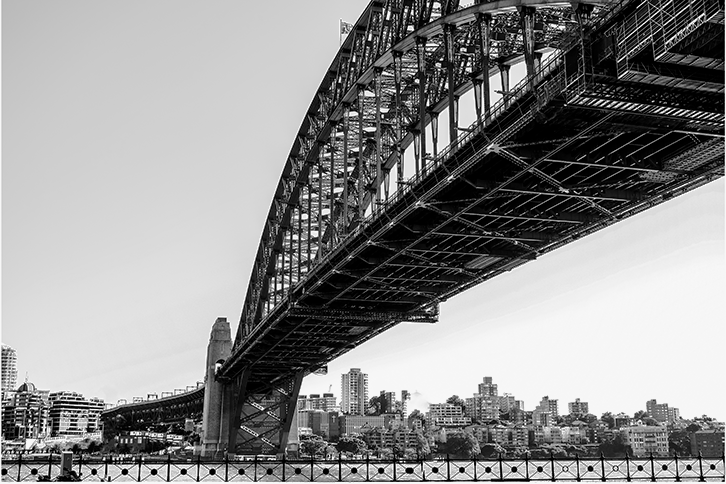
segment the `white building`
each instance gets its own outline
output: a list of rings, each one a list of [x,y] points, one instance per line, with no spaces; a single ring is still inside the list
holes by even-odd
[[[16,350],[9,346],[2,343],[1,368],[1,376],[2,390],[3,392],[10,391],[14,391],[17,387],[17,359]]]
[[[621,435],[625,444],[631,446],[634,455],[638,457],[653,455],[660,455],[664,456],[669,455],[668,436],[667,428],[664,426],[634,426],[621,429]]]
[[[358,368],[353,368],[347,373],[342,375],[341,380],[341,412],[350,415],[364,415],[368,402],[368,375],[364,373]]]

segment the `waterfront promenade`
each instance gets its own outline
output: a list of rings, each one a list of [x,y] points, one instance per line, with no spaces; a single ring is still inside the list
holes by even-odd
[[[486,481],[548,481],[552,482],[611,481],[658,481],[685,482],[725,481],[724,458],[691,457],[687,458],[664,457],[610,459],[606,458],[557,458],[530,460],[526,459],[470,459],[410,460],[347,459],[329,460],[293,459],[271,460],[255,457],[250,460],[207,461],[196,458],[181,460],[169,456],[149,457],[90,457],[78,456],[73,459],[73,470],[83,481],[110,482],[215,482],[219,481],[228,482],[334,482],[461,481],[465,482]],[[60,473],[60,455],[50,456],[30,461],[27,457],[2,461],[2,482],[36,481],[43,476],[49,476],[53,481]]]

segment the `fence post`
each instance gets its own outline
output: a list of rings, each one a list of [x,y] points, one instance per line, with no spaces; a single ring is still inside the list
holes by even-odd
[[[473,469],[474,467],[473,475],[474,481],[477,481],[477,461],[476,454],[473,458]]]
[[[530,480],[529,473],[529,472],[528,453],[525,453],[525,480],[528,481]]]
[[[676,482],[680,482],[680,479],[678,465],[678,455],[676,451],[674,457],[674,458],[676,473]]]
[[[138,457],[138,475],[137,482],[141,482],[141,475],[142,461],[142,457],[140,454]]]
[[[104,457],[104,479],[107,480],[108,478],[108,462],[110,458],[108,455]]]
[[[576,453],[576,470],[577,472],[576,479],[579,483],[581,481],[579,463],[579,454]]]
[[[167,454],[167,482],[170,482],[170,472],[171,458],[171,454]]]
[[[228,466],[229,462],[228,455],[225,451],[225,482],[228,482]],[[284,454],[283,456],[283,482],[284,480]]]
[[[285,454],[282,454],[282,482],[285,482]]]
[[[626,479],[629,483],[631,480],[629,469],[629,455],[626,448]]]
[[[451,481],[450,467],[450,457],[448,453],[447,453],[446,457],[447,469],[447,480],[450,481]]]
[[[550,454],[551,474],[551,479],[553,482],[557,479],[555,477],[555,473],[554,458],[553,452],[551,449]]]
[[[82,465],[83,461],[82,456],[83,456],[82,451],[79,455],[79,470],[78,472],[79,478],[82,474]]]
[[[654,482],[656,481],[655,473],[654,468],[654,459],[652,451],[650,454],[651,472],[651,481]]]
[[[702,459],[702,454],[700,450],[698,456],[700,474],[699,481],[700,482],[704,482],[705,480],[703,472]]]
[[[48,478],[50,479],[52,476],[52,459],[53,455],[52,451],[49,455],[48,466]]]
[[[197,464],[197,475],[196,482],[199,482],[200,480],[200,475],[201,459],[201,455],[202,454],[198,455]]]
[[[396,455],[395,450],[394,448],[393,457],[393,481],[396,482]]]
[[[19,483],[21,479],[22,461],[22,453],[18,454],[18,473],[17,480]]]
[[[343,453],[339,452],[338,461],[338,469],[339,473],[338,476],[338,480],[339,482],[342,481],[342,454]]]
[[[498,453],[499,467],[499,475],[500,479],[504,480],[503,473],[503,466],[502,457],[501,453]]]
[[[370,458],[370,454],[368,453],[366,453],[366,481],[369,481],[369,472]]]

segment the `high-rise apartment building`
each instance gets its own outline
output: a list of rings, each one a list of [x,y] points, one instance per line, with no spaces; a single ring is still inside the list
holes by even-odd
[[[498,385],[493,383],[493,377],[483,377],[483,383],[478,384],[478,394],[484,396],[498,396]]]
[[[408,414],[408,410],[407,405],[408,405],[408,401],[411,397],[410,393],[406,390],[401,390],[401,401],[400,403],[401,413],[405,418]]]
[[[382,401],[381,402],[381,413],[393,413],[396,411],[397,405],[400,407],[400,405],[396,398],[395,392],[387,392],[383,389],[380,393],[379,397]]]
[[[483,423],[499,418],[500,411],[499,404],[499,398],[496,396],[475,394],[473,397],[466,398],[465,403],[465,414],[475,420]]]
[[[502,412],[507,413],[513,410],[524,411],[523,401],[517,399],[511,394],[506,393],[502,396],[499,396],[499,407]]]
[[[574,402],[568,403],[568,409],[570,415],[585,415],[589,413],[589,406],[587,402],[581,402],[580,398],[576,398]]]
[[[341,382],[341,412],[345,414],[354,415],[364,415],[368,402],[368,375],[364,373],[358,368],[353,368],[347,373],[342,375]]]
[[[660,422],[672,422],[676,420],[681,416],[678,408],[671,407],[666,403],[658,404],[655,398],[646,402],[646,411],[648,416]]]
[[[1,377],[2,391],[14,391],[17,387],[17,361],[16,350],[9,346],[2,343],[1,366]]]
[[[49,392],[45,390],[38,390],[31,382],[26,382],[17,389],[3,405],[2,414],[2,437],[7,440],[20,439],[29,439],[42,438],[48,436],[49,418]]]
[[[558,401],[555,399],[551,399],[547,396],[544,396],[533,412],[533,425],[549,426],[554,425],[558,416]]]
[[[466,399],[466,415],[477,421],[484,422],[499,418],[501,399],[498,395],[498,386],[493,381],[492,377],[487,376],[483,378],[483,382],[478,385],[478,392],[471,397]]]
[[[80,393],[63,391],[49,394],[50,412],[49,410],[51,436],[81,436],[89,432],[94,432],[100,429],[100,416],[104,408],[104,401],[96,398],[86,399]]]

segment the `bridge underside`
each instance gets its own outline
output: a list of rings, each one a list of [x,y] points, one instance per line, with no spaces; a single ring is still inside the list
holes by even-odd
[[[296,232],[293,218],[282,219],[281,245],[270,244],[271,258],[267,271],[270,287],[278,288],[278,275],[285,294],[273,304],[251,289],[259,307],[267,301],[269,309],[256,311],[249,296],[233,352],[217,375],[231,390],[236,407],[230,418],[230,449],[238,453],[282,452],[288,438],[301,377],[400,322],[436,322],[439,304],[452,296],[580,238],[718,178],[724,173],[723,4],[708,2],[713,8],[678,30],[666,20],[656,24],[655,16],[684,8],[680,1],[624,3],[593,31],[585,29],[578,41],[533,67],[533,48],[524,52],[530,77],[512,89],[505,88],[504,101],[485,111],[478,106],[478,121],[461,135],[391,195],[373,205],[367,217],[353,217],[340,234],[332,221],[326,232],[310,230],[311,212],[300,209]],[[302,241],[306,238],[309,252],[311,240],[330,240],[329,246],[320,246],[315,262],[305,261],[305,272],[285,261],[302,263]],[[331,219],[346,213],[348,200],[336,201],[336,183],[330,182]],[[642,27],[644,19],[662,29]],[[369,202],[380,195],[380,189],[371,191]],[[308,234],[301,235],[307,220]]]

